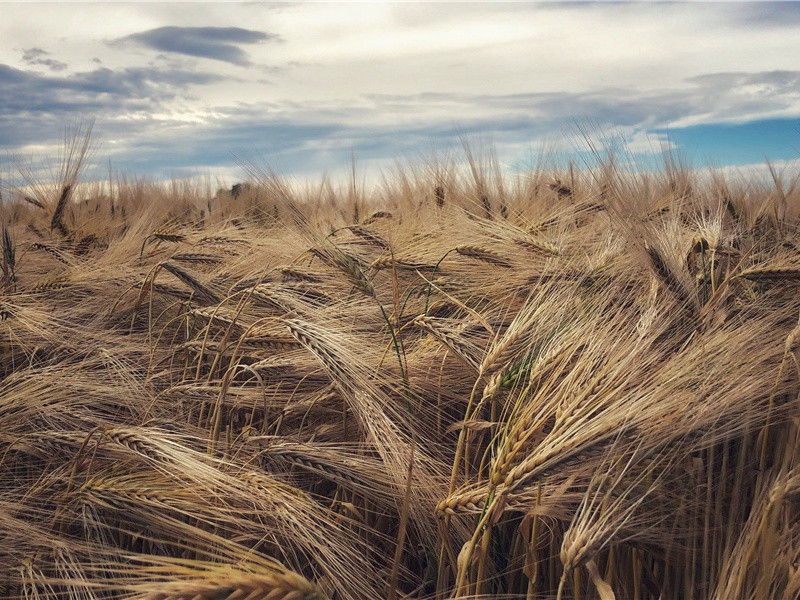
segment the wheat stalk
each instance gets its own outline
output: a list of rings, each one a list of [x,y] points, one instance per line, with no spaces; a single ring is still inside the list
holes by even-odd
[[[216,255],[204,253],[194,253],[186,252],[171,255],[171,260],[182,262],[209,264],[219,264],[223,259]]]
[[[387,256],[374,260],[370,266],[372,269],[379,270],[394,268],[400,270],[408,270],[412,271],[421,270],[432,270],[436,269],[436,264],[424,261],[423,259],[408,257]]]
[[[65,237],[69,236],[69,231],[63,221],[64,213],[70,197],[72,186],[68,184],[63,187],[55,208],[50,225],[51,230],[56,229]]]
[[[70,262],[61,250],[52,246],[51,245],[39,242],[35,242],[29,247],[32,249],[37,249],[45,251],[56,259],[64,264],[68,265],[72,264]]]
[[[791,266],[777,267],[760,267],[748,269],[738,274],[740,278],[759,283],[782,284],[780,283],[791,284],[800,282],[800,268]]]
[[[370,244],[383,249],[389,249],[389,242],[380,236],[359,225],[352,225],[347,228],[355,235],[365,240]]]
[[[192,275],[179,266],[166,260],[159,265],[174,275],[194,290],[196,296],[208,303],[219,303],[220,299],[218,295],[207,286],[203,284]]]
[[[507,267],[511,267],[511,263],[502,255],[490,249],[483,247],[467,245],[455,247],[455,250],[458,254],[498,266]]]
[[[543,254],[551,256],[558,256],[560,252],[559,248],[553,244],[543,240],[530,237],[520,237],[513,240],[518,244],[534,253]]]
[[[437,319],[423,315],[419,315],[414,319],[413,324],[418,327],[430,333],[465,363],[477,372],[479,368],[477,361],[472,356],[473,352],[465,342],[445,327],[441,326]]]
[[[159,584],[147,584],[151,588],[159,588],[159,590],[144,592],[131,596],[131,599],[144,600],[327,600],[326,593],[300,575],[287,570],[278,570],[247,572],[228,567],[217,567],[208,569],[198,576],[190,579],[170,581]]]

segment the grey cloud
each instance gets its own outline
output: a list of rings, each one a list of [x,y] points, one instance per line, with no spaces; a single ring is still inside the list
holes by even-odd
[[[659,127],[676,120],[702,115],[707,122],[743,119],[789,108],[797,105],[800,86],[800,71],[769,71],[752,73],[740,72],[711,73],[687,79],[684,86],[646,92],[632,88],[610,88],[582,93],[567,93],[563,92],[502,95],[468,95],[428,93],[407,96],[371,95],[366,97],[376,103],[374,111],[389,110],[408,114],[438,105],[445,107],[454,114],[465,114],[491,109],[493,113],[506,119],[516,118],[530,121],[589,120],[613,125]]]
[[[255,43],[278,39],[276,35],[258,31],[235,27],[184,27],[166,26],[130,35],[111,42],[117,44],[133,43],[159,51],[211,59],[241,65],[250,64],[247,55],[238,45]]]
[[[126,144],[124,152],[116,157],[115,162],[137,171],[169,177],[171,171],[189,169],[201,170],[205,167],[224,166],[236,166],[237,156],[247,159],[263,160],[289,170],[317,157],[317,153],[309,148],[310,143],[320,140],[337,139],[345,131],[339,125],[290,122],[282,120],[269,120],[262,117],[255,121],[244,118],[231,117],[222,121],[187,128],[177,124],[173,126],[161,123],[153,123]],[[315,162],[315,167],[318,163],[321,171],[325,165]]]
[[[702,86],[703,85],[722,86],[728,88],[735,88],[747,85],[767,85],[777,91],[787,91],[796,90],[800,81],[800,71],[776,70],[756,73],[740,72],[723,72],[700,75],[687,80]]]
[[[746,26],[777,27],[797,27],[800,23],[800,2],[792,1],[782,1],[780,2],[749,2],[737,3],[731,13],[736,22]]]
[[[40,48],[35,47],[23,50],[22,59],[25,63],[33,66],[38,65],[47,67],[53,71],[62,71],[67,68],[67,64],[63,62],[48,57],[49,53]]]
[[[218,81],[220,76],[174,69],[132,68],[115,71],[105,68],[63,76],[49,76],[0,64],[0,147],[9,148],[34,141],[51,140],[68,120],[89,116],[112,119],[122,116],[140,115],[144,120],[164,102],[183,94],[183,86]]]

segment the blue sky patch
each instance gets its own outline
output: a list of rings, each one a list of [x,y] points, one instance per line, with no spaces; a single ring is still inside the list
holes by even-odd
[[[789,160],[800,159],[800,118],[760,120],[738,124],[709,124],[680,128],[656,130],[656,133],[664,133],[693,164],[713,166],[740,165],[779,160]]]

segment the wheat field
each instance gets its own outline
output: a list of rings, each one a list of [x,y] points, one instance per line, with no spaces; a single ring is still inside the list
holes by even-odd
[[[397,169],[376,186],[335,184],[299,185],[253,167],[251,184],[212,194],[201,184],[177,181],[164,185],[113,176],[105,183],[79,181],[84,141],[68,147],[60,177],[4,196],[0,355],[0,596],[23,599],[255,600],[448,598],[790,600],[800,597],[800,361],[800,190],[797,179],[708,175],[667,160],[660,172],[630,171],[607,161],[594,168],[503,173],[494,161],[471,155],[465,166],[445,160]]]

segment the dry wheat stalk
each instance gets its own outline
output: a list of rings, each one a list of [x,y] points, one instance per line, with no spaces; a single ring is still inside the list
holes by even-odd
[[[557,256],[561,253],[558,247],[544,240],[538,239],[531,237],[526,237],[524,238],[521,237],[513,239],[516,243],[533,252],[552,256]]]
[[[46,252],[55,258],[60,262],[67,265],[71,264],[63,252],[57,248],[51,245],[44,243],[36,242],[31,244],[30,248],[42,250]]]
[[[105,436],[110,440],[130,450],[136,454],[140,455],[156,462],[161,462],[174,460],[147,437],[143,436],[140,432],[135,429],[129,428],[113,428],[104,432]]]
[[[504,267],[511,267],[511,263],[502,255],[490,249],[483,247],[468,245],[455,247],[456,252],[461,255],[476,259],[491,264]]]
[[[216,255],[205,253],[199,253],[183,252],[185,253],[172,254],[171,260],[182,262],[198,263],[205,264],[219,264],[223,259]]]
[[[159,265],[174,275],[194,290],[196,296],[209,303],[219,303],[220,299],[218,295],[192,275],[179,266],[168,261],[164,261]]]
[[[748,269],[739,273],[738,277],[758,283],[783,284],[792,284],[800,282],[800,268],[791,266],[778,266],[774,267],[759,267]]]
[[[130,597],[139,600],[327,600],[325,593],[316,586],[298,574],[285,570],[259,571],[249,572],[227,567],[215,567],[203,572],[198,576],[181,580],[168,581],[160,584],[149,584],[145,587],[158,588],[158,591],[143,592]]]
[[[50,229],[56,229],[65,237],[69,236],[69,231],[63,221],[64,213],[70,197],[72,186],[68,184],[63,187],[51,219]]]
[[[436,268],[436,263],[427,262],[420,258],[408,257],[387,256],[375,260],[370,266],[373,269],[379,270],[395,268],[399,270],[432,270]]]
[[[315,248],[309,249],[312,253],[322,259],[325,263],[338,269],[346,275],[352,285],[366,295],[372,297],[375,293],[373,286],[363,271],[359,260],[343,251],[338,247],[331,244],[326,244],[320,248]]]
[[[295,267],[281,267],[279,270],[284,281],[301,281],[311,283],[320,283],[323,281],[323,277],[319,274],[309,270],[302,270]]]
[[[174,231],[157,231],[152,234],[152,236],[159,240],[168,242],[177,243],[185,241],[186,237],[185,235]]]
[[[388,211],[380,210],[371,214],[363,223],[364,225],[368,225],[378,220],[383,219],[393,219],[393,214]]]
[[[225,245],[229,244],[238,245],[250,245],[251,243],[249,240],[224,236],[203,236],[197,243],[201,245]]]
[[[156,282],[152,286],[152,290],[156,292],[177,298],[184,301],[190,300],[192,296],[191,292],[184,289]]]
[[[388,241],[376,234],[359,225],[352,225],[347,228],[355,235],[365,240],[370,244],[383,249],[388,249],[389,245]]]
[[[69,273],[63,270],[57,270],[47,274],[42,278],[36,281],[31,288],[31,292],[39,292],[56,289],[62,289],[69,286],[71,283],[71,279]]]
[[[648,245],[646,251],[650,261],[650,265],[659,282],[665,287],[682,306],[689,307],[695,306],[695,301],[691,298],[686,290],[675,275],[668,266],[661,254],[654,246]]]
[[[44,203],[37,199],[33,197],[26,195],[23,198],[25,202],[27,202],[34,206],[35,206],[41,209],[46,209],[46,205]]]
[[[460,338],[452,331],[440,325],[437,319],[423,315],[419,315],[413,321],[414,325],[430,333],[477,373],[479,367],[477,362],[472,356],[473,350]]]

